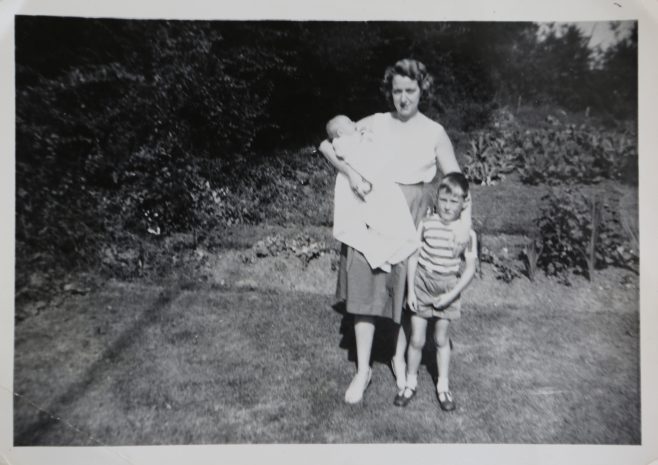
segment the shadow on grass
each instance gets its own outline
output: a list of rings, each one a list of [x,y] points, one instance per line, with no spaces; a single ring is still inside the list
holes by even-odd
[[[508,304],[473,303],[450,331],[456,347],[451,381],[459,407],[451,415],[440,411],[430,377],[435,379],[434,345],[429,334],[415,402],[402,410],[391,405],[396,388],[388,363],[393,352],[397,326],[385,320],[378,321],[373,350],[373,382],[360,406],[345,405],[342,396],[352,374],[355,355],[353,319],[327,295],[294,292],[236,289],[200,284],[162,294],[139,288],[149,299],[132,298],[133,289],[72,303],[60,312],[43,313],[36,327],[20,326],[21,338],[32,343],[21,345],[15,377],[26,398],[45,399],[42,404],[71,424],[42,421],[20,403],[14,420],[18,438],[33,445],[118,445],[281,443],[519,443],[640,444],[639,330],[638,313],[539,305],[535,303],[516,304],[521,295],[514,287]],[[85,338],[76,335],[105,321],[121,320],[121,314],[106,314],[107,305],[125,301],[128,320],[109,335],[88,360],[75,360],[85,348]],[[65,346],[56,351],[44,343],[54,336]],[[77,308],[81,317],[67,325],[60,325]],[[542,295],[553,298],[555,291],[549,290]],[[571,295],[584,306],[579,294]]]
[[[60,410],[65,410],[71,406],[88,391],[90,387],[108,368],[108,364],[119,358],[120,354],[134,345],[140,343],[142,335],[149,326],[158,323],[162,310],[179,296],[182,290],[182,285],[163,290],[153,304],[148,308],[144,312],[134,325],[120,335],[113,343],[86,372],[84,376],[61,395],[53,400],[50,405],[43,409],[36,421],[21,431],[15,431],[14,446],[27,446],[39,444],[52,428],[56,427],[60,419],[44,412],[52,412]],[[93,443],[93,439],[89,436],[89,442]]]
[[[390,362],[395,352],[395,347],[399,326],[391,320],[386,318],[375,318],[376,325],[371,356],[370,364],[381,363],[388,367],[394,377]],[[352,314],[347,313],[345,303],[340,301],[332,306],[333,310],[342,316],[339,328],[339,332],[341,336],[339,347],[347,352],[347,359],[356,364],[356,343],[354,329],[354,318]],[[423,351],[421,366],[425,368],[435,382],[438,378],[438,369],[436,361],[436,349],[433,343],[433,324],[428,324],[426,339],[427,343]],[[406,309],[403,313],[402,323],[407,339],[410,339],[410,316]]]

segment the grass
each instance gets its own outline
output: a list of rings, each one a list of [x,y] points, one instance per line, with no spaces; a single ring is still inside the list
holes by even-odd
[[[460,408],[448,415],[438,409],[432,385],[433,362],[429,351],[421,368],[419,396],[406,410],[393,407],[394,381],[386,362],[390,356],[390,326],[380,326],[375,344],[373,382],[361,406],[344,405],[342,395],[353,371],[353,337],[349,318],[333,307],[330,295],[265,288],[265,273],[248,286],[210,284],[145,286],[110,283],[96,293],[70,298],[63,304],[16,326],[15,390],[22,395],[15,400],[15,445],[267,443],[428,442],[639,444],[640,436],[637,293],[633,290],[620,291],[615,273],[597,280],[606,287],[582,282],[569,289],[548,281],[535,285],[519,280],[507,286],[489,276],[475,281],[464,298],[466,313],[452,328],[455,347],[451,384]],[[36,411],[35,405],[66,422]]]
[[[320,170],[307,179],[301,166],[287,182],[302,186],[290,202],[304,199],[301,205],[263,204],[265,224],[211,230],[195,248],[153,247],[152,264],[168,272],[134,279],[133,283],[109,281],[83,295],[62,293],[38,313],[24,312],[28,298],[16,302],[17,312],[31,315],[15,326],[14,445],[95,445],[243,443],[533,443],[640,444],[639,324],[637,275],[618,269],[599,270],[592,283],[576,276],[568,288],[540,274],[534,284],[523,278],[503,284],[487,264],[464,296],[465,316],[451,328],[455,346],[451,383],[459,408],[449,415],[438,410],[432,384],[437,372],[429,345],[425,354],[418,396],[406,410],[392,407],[395,385],[387,363],[391,355],[392,326],[382,323],[377,331],[373,357],[374,380],[361,406],[344,405],[343,394],[354,370],[354,343],[350,318],[333,306],[335,254],[328,253],[304,266],[296,256],[256,256],[250,248],[260,239],[278,234],[289,239],[301,234],[336,247],[330,231],[331,183]],[[545,187],[525,186],[509,179],[493,187],[473,187],[474,224],[484,245],[497,253],[506,248],[513,260],[539,211]],[[627,193],[635,203],[637,189],[613,182],[585,188],[606,194],[613,201]],[[184,268],[170,264],[186,257],[192,261]],[[281,221],[287,210],[294,216]]]

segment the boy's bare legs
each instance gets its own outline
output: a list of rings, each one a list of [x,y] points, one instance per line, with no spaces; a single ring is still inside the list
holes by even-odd
[[[425,344],[425,337],[428,323],[427,320],[415,314],[411,316],[411,335],[408,349],[407,350],[407,374],[406,376],[407,386],[412,389],[416,389],[417,385],[417,378],[422,356],[422,351]]]
[[[449,388],[449,368],[451,352],[450,343],[448,335],[449,320],[443,319],[439,319],[435,325],[434,336],[437,347],[437,361],[438,371],[437,392],[441,409],[449,411],[454,410],[455,406]]]
[[[449,367],[451,352],[448,335],[449,320],[444,319],[440,319],[436,322],[434,330],[435,342],[437,346],[437,355],[438,377],[437,388],[438,392],[442,392],[449,391]]]
[[[345,394],[345,401],[348,403],[356,403],[360,401],[367,386],[370,381],[371,374],[369,365],[374,334],[375,326],[373,317],[356,315],[354,325],[356,342],[357,362],[357,372],[353,378]]]
[[[393,371],[396,378],[396,384],[399,391],[403,390],[406,384],[406,371],[405,354],[407,347],[407,339],[402,322],[399,327],[397,338],[395,353],[391,361]]]

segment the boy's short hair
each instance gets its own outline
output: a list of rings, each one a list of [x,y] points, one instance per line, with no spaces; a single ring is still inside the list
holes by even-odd
[[[451,194],[458,188],[462,193],[465,198],[469,195],[469,186],[468,181],[466,177],[463,173],[459,172],[451,172],[444,175],[440,182],[438,187],[437,192],[444,190]]]
[[[326,125],[326,131],[328,136],[330,140],[338,136],[338,128],[341,123],[347,122],[351,122],[351,119],[345,115],[339,114],[329,120]]]

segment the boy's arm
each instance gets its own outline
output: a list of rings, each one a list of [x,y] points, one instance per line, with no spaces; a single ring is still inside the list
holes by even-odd
[[[454,288],[447,292],[439,296],[434,304],[434,307],[439,308],[444,308],[454,301],[468,285],[474,276],[476,268],[477,252],[477,237],[474,231],[470,230],[469,234],[470,238],[468,246],[464,252],[465,264],[464,270]]]
[[[415,293],[415,279],[420,251],[419,247],[409,258],[407,264],[407,300],[408,306],[415,311],[417,306],[417,301]],[[422,237],[423,222],[421,222],[417,229],[418,237],[418,242],[420,245],[420,240]]]

